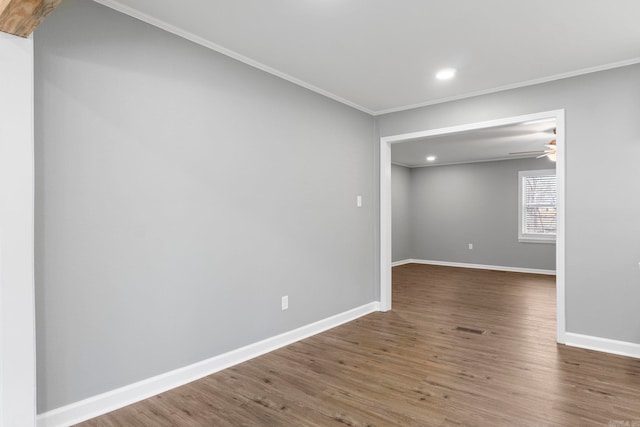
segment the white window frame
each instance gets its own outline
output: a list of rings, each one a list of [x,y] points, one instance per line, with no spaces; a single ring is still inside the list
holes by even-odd
[[[546,169],[544,170],[531,170],[519,171],[518,176],[518,241],[526,243],[556,243],[556,234],[547,234],[525,233],[523,229],[525,212],[523,194],[523,184],[525,178],[549,175],[556,175],[556,169]],[[557,201],[556,203],[556,216],[557,214]]]

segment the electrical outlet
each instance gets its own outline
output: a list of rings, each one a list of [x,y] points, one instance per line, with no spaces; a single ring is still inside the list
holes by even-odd
[[[283,296],[281,302],[281,308],[283,311],[288,309],[288,304],[289,306],[288,300],[288,296]]]
[[[473,250],[473,244],[471,243],[468,244],[468,249],[471,250]]]

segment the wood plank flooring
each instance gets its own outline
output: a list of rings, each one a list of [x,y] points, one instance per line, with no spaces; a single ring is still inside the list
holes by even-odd
[[[393,268],[393,312],[373,314],[168,392],[86,422],[81,426],[397,426],[515,426],[578,425],[640,426],[640,360],[557,345],[555,341],[555,278],[550,276],[410,264]],[[480,333],[455,328],[474,329]]]

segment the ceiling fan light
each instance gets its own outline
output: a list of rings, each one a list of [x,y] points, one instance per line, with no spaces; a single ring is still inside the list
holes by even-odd
[[[557,158],[556,141],[555,139],[551,141],[549,142],[551,143],[544,145],[549,149],[544,151],[546,155],[552,162],[556,162]],[[554,132],[555,134],[555,130],[554,128]]]

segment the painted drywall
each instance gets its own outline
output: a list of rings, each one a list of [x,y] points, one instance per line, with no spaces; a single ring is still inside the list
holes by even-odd
[[[399,261],[411,258],[411,180],[411,169],[403,166],[392,164],[391,169],[392,213],[392,261]]]
[[[637,166],[640,148],[640,64],[556,81],[377,117],[377,124],[381,137],[477,122],[565,108],[566,120],[566,243],[565,286],[567,331],[580,334],[640,344],[640,317],[636,306],[640,296],[640,238],[640,198],[634,196],[640,189],[640,170]]]
[[[38,395],[39,412],[47,411],[247,345],[373,301],[375,297],[375,204],[374,119],[370,116],[92,2],[66,0],[36,32],[36,280]],[[289,295],[289,309],[281,312],[282,295]],[[363,208],[356,207],[356,195],[363,195]]]
[[[413,168],[410,176],[411,192],[411,258],[426,260],[491,265],[549,270],[555,270],[555,243],[518,243],[518,172],[522,170],[553,169],[554,163],[545,158],[539,159],[525,159]],[[473,250],[467,249],[471,242]]]
[[[0,426],[12,427],[33,426],[35,422],[35,345],[33,264],[34,258],[33,231],[34,206],[33,197],[34,174],[33,165],[33,40],[0,33],[0,125]]]

